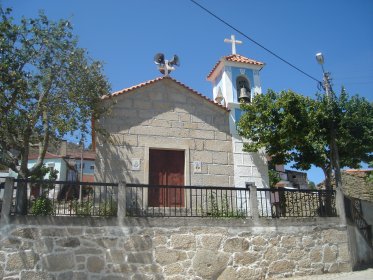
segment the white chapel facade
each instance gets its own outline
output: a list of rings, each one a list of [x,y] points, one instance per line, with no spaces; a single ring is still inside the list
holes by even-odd
[[[240,104],[240,95],[247,103],[257,94],[261,94],[259,72],[265,64],[234,53],[220,59],[206,78],[213,84],[213,101],[180,82],[167,75],[116,92],[103,98],[102,105],[108,108],[108,113],[95,122],[110,134],[111,142],[101,136],[96,138],[96,159],[95,176],[96,181],[113,182],[123,181],[134,184],[145,184],[228,187],[244,188],[253,183],[259,188],[268,187],[268,169],[265,155],[258,153],[247,153],[243,151],[243,139],[237,134],[236,123],[241,115]]]

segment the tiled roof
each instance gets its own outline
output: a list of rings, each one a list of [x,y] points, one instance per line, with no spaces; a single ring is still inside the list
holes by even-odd
[[[44,159],[49,159],[62,158],[62,156],[47,152],[46,153]],[[39,154],[37,153],[35,154],[31,154],[28,156],[28,160],[34,160],[38,159]]]
[[[112,98],[113,97],[126,93],[130,92],[136,89],[145,87],[153,84],[159,81],[168,79],[174,82],[188,90],[194,94],[218,107],[227,111],[229,111],[230,110],[221,105],[216,103],[212,100],[202,94],[182,83],[168,76],[164,76],[151,80],[147,81],[131,87],[123,89],[119,91],[115,92],[110,95],[106,95],[102,97],[103,100]]]
[[[48,159],[65,158],[72,158],[79,159],[81,158],[81,154],[80,152],[76,152],[68,153],[66,156],[58,155],[48,152],[46,152],[44,159]],[[96,153],[94,152],[88,151],[84,151],[83,154],[83,158],[87,160],[95,160],[96,156]],[[31,154],[28,156],[28,160],[34,160],[38,159],[38,155],[36,152],[35,154]]]
[[[238,62],[241,63],[255,65],[260,66],[264,66],[264,63],[262,62],[256,61],[252,59],[248,58],[238,54],[233,54],[231,55],[222,57],[215,65],[208,75],[207,78],[208,79],[213,73],[219,65],[221,63],[224,61]]]

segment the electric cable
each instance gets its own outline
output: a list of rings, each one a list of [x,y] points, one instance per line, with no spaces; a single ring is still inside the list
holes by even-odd
[[[193,0],[189,0],[193,3],[218,20],[232,29],[252,42],[280,60],[296,70],[310,78],[315,81],[319,84],[323,82],[314,77],[297,67],[293,64],[284,59],[261,44],[248,36],[244,33],[227,22],[197,2]]]

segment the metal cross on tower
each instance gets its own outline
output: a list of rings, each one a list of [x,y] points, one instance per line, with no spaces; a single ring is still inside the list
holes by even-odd
[[[242,44],[242,41],[236,40],[235,41],[235,36],[233,35],[231,35],[231,39],[224,39],[224,42],[227,43],[231,43],[232,45],[232,54],[236,54],[236,44]]]

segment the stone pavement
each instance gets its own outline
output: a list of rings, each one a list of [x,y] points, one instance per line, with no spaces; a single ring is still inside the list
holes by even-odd
[[[373,278],[373,268],[370,268],[370,269],[345,273],[326,274],[320,275],[298,277],[288,278],[291,280],[372,280]]]

